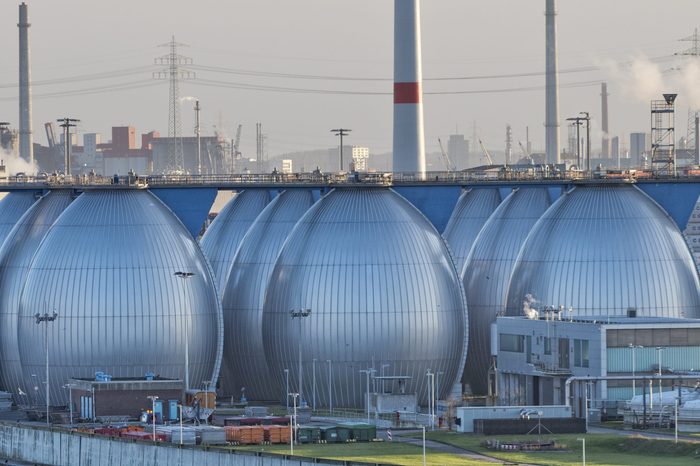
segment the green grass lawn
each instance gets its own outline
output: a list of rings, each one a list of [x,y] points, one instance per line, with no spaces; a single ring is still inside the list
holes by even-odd
[[[378,463],[407,466],[413,466],[422,464],[422,448],[406,444],[382,442],[373,442],[369,443],[327,444],[312,444],[295,446],[295,455],[301,456],[339,460]],[[437,466],[450,466],[454,465],[467,466],[481,466],[488,464],[434,451],[435,450],[426,450],[427,464]],[[289,445],[266,445],[258,446],[234,447],[238,449],[252,451],[263,451],[272,453],[289,454]]]
[[[649,439],[603,434],[586,434],[586,464],[617,466],[627,465],[640,466],[679,466],[691,464],[700,464],[700,446],[696,443],[680,442],[676,445],[673,441]],[[530,463],[544,465],[560,466],[581,464],[582,456],[581,442],[577,440],[585,435],[564,435],[542,436],[543,440],[557,439],[558,443],[567,445],[569,452],[519,452],[509,453],[489,450],[481,444],[489,438],[497,438],[503,441],[518,439],[531,441],[536,440],[536,436],[509,436],[487,437],[447,432],[435,432],[427,434],[429,439],[514,462]]]

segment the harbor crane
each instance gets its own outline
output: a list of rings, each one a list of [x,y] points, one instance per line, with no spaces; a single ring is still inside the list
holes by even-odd
[[[483,143],[481,139],[478,140],[479,143],[485,159],[488,165],[494,165],[493,160],[490,154]]]
[[[237,128],[234,144],[232,149],[233,149],[232,153],[233,159],[239,159],[242,155],[242,154],[239,149],[241,134],[242,130],[242,126],[240,123]]]
[[[455,165],[453,163],[450,159],[448,153],[445,151],[444,147],[440,138],[438,138],[438,141],[443,161],[446,167],[447,172],[450,173],[455,171],[456,169]]]
[[[534,163],[531,155],[527,150],[522,141],[520,141],[518,142],[525,159],[530,163],[528,164],[532,164]]]

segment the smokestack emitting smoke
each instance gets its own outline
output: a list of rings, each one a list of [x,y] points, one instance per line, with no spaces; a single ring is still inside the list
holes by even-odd
[[[393,145],[393,172],[398,173],[415,173],[422,179],[425,175],[424,129],[423,118],[420,14],[420,0],[395,0],[394,59],[394,122]]]
[[[601,85],[601,90],[602,118],[601,116],[602,124],[602,130],[603,134],[602,141],[602,158],[610,158],[611,155],[609,133],[608,108],[608,100],[607,83],[603,82]]]
[[[26,3],[19,4],[19,21],[18,25],[19,31],[19,148],[20,156],[31,165],[34,161],[32,132],[32,110],[31,87],[30,54],[29,36],[28,7]]]
[[[559,113],[559,98],[558,67],[556,37],[556,7],[555,0],[546,0],[546,112],[546,157],[547,163],[560,163]]]

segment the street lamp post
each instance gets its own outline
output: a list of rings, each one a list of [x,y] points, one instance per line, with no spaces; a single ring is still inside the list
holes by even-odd
[[[190,313],[188,309],[184,317],[185,317],[185,335],[184,339],[185,343],[185,389],[189,390],[190,386],[189,381],[189,317]],[[183,279],[184,283],[187,283],[188,279],[195,275],[193,274],[195,273],[179,271],[174,273],[175,276]]]
[[[638,349],[642,349],[645,347],[641,345],[635,345],[631,343],[627,346],[632,350],[632,374],[633,380],[632,378],[633,398],[636,396],[636,382],[635,378],[636,374],[636,365],[635,350]]]
[[[289,369],[284,369],[286,384],[286,397],[285,395],[286,401],[286,406],[288,412],[289,406]]]
[[[659,409],[663,411],[662,385],[661,374],[662,376],[662,352],[667,348],[658,346],[654,349],[657,351],[658,359],[658,369],[657,373],[659,377]]]
[[[48,333],[48,323],[53,322],[57,319],[58,315],[54,310],[52,316],[45,312],[43,316],[39,313],[35,314],[36,324],[39,325],[43,322],[45,322],[45,355],[46,377],[46,420],[47,426],[50,426],[50,394],[49,371],[49,356]]]
[[[183,406],[181,403],[177,405],[179,409],[179,414],[180,434],[180,445],[184,444],[183,443]]]
[[[159,398],[158,396],[154,395],[150,395],[146,397],[152,401],[152,423],[153,433],[152,437],[155,444],[156,441],[156,418],[155,407],[155,403]]]
[[[390,364],[382,364],[380,370],[381,370],[382,384],[382,394],[385,394],[385,378],[384,380],[385,372],[385,368],[390,367]]]
[[[72,387],[75,385],[70,383],[65,385],[64,384],[63,388],[68,388],[69,390],[69,408],[70,422],[71,428],[73,425],[73,406],[72,391]]]
[[[315,366],[317,359],[314,358],[312,361],[312,407],[315,412],[316,409],[316,373]]]
[[[359,370],[360,373],[366,374],[366,395],[367,417],[367,423],[370,424],[370,396],[369,398],[370,390],[369,383],[371,375],[377,371],[372,368],[365,370]]]
[[[297,398],[301,395],[298,393],[288,393],[286,397],[293,396],[293,422],[290,422],[290,432],[291,436],[290,443],[290,454],[293,455],[294,453],[294,449],[295,433],[298,433],[297,416]]]
[[[328,366],[328,380],[329,390],[328,394],[329,404],[329,411],[332,415],[332,364],[330,359],[327,360]]]
[[[300,405],[304,401],[302,388],[303,384],[302,361],[302,318],[309,317],[311,314],[311,309],[304,309],[302,310],[291,310],[290,313],[292,319],[299,318],[299,328],[298,351],[298,362],[299,366],[298,371],[298,392],[300,399]]]
[[[578,438],[577,440],[582,442],[582,462],[583,466],[587,465],[586,464],[586,447],[585,438]]]
[[[435,429],[434,428],[434,400],[435,378],[435,373],[428,369],[425,376],[429,378],[429,384],[428,388],[429,394],[429,413],[431,426],[431,430]]]

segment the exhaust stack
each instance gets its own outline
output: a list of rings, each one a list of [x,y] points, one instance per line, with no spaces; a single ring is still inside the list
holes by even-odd
[[[421,179],[425,177],[426,164],[425,160],[422,94],[421,35],[420,26],[420,0],[395,0],[394,57],[394,121],[393,144],[393,173],[414,174]]]
[[[602,152],[601,156],[606,159],[611,157],[611,150],[609,134],[608,96],[607,87],[607,83],[601,83],[602,125],[603,136],[602,141]]]
[[[546,0],[546,113],[546,161],[551,164],[560,162],[559,107],[558,61],[557,57],[556,32],[556,0]]]
[[[18,25],[19,31],[19,148],[20,156],[31,164],[34,162],[33,145],[32,114],[31,83],[29,31],[30,24],[28,21],[28,5],[24,2],[19,5],[19,21]]]

